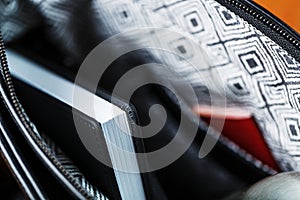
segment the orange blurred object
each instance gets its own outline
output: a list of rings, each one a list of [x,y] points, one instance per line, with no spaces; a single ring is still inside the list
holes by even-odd
[[[300,1],[298,0],[254,0],[255,2],[259,4],[279,18],[294,29],[299,33],[300,33]]]

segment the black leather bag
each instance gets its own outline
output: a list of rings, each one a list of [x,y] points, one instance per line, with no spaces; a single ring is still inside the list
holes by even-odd
[[[277,131],[282,131],[284,140],[296,145],[298,140],[283,134],[289,134],[290,122],[297,120],[297,104],[293,102],[296,97],[292,86],[298,85],[296,78],[298,73],[295,67],[299,65],[299,35],[269,13],[251,1],[219,0],[194,2],[195,8],[183,3],[165,3],[163,7],[155,8],[156,4],[145,11],[153,11],[156,17],[169,12],[178,13],[178,18],[172,22],[181,25],[180,16],[187,9],[198,21],[190,21],[194,27],[186,27],[188,32],[203,42],[207,41],[207,51],[216,52],[214,61],[210,60],[212,67],[228,69],[223,74],[227,79],[226,86],[233,99],[239,100],[242,105],[248,103],[253,111],[257,113],[255,117],[281,170],[297,170],[296,154],[284,144],[278,151],[277,142],[268,127],[279,127]],[[38,88],[33,87],[19,78],[10,76],[3,43],[1,49],[1,94],[2,98],[1,111],[1,149],[11,168],[23,189],[29,198],[76,198],[117,199],[121,198],[116,181],[111,169],[104,167],[89,154],[76,134],[71,110]],[[190,198],[219,199],[241,190],[261,179],[278,172],[263,164],[223,136],[213,149],[205,158],[199,159],[199,150],[207,134],[207,127],[201,120],[196,138],[184,154],[174,162],[166,167],[156,171],[143,174],[143,181],[147,199],[173,199]],[[42,15],[48,24],[40,24],[19,39],[9,43],[8,47],[50,70],[67,80],[74,81],[79,66],[83,59],[92,48],[109,37],[112,33],[122,27],[122,20],[116,22],[110,21],[107,13],[97,15],[93,12],[103,9],[114,12],[114,3],[100,4],[99,8],[89,1],[79,1],[70,6],[69,2],[41,4],[32,8],[39,11],[38,15]],[[135,122],[145,126],[149,121],[149,108],[155,104],[163,105],[168,117],[165,125],[155,137],[136,141],[139,151],[151,152],[164,146],[174,139],[180,120],[181,109],[178,103],[166,88],[155,85],[148,85],[137,90],[131,99],[129,107]],[[157,62],[157,57],[143,49],[122,56],[112,63],[109,69],[102,78],[99,85],[99,95],[111,101],[110,96],[118,80],[132,68],[146,63]],[[62,20],[63,15],[57,18],[52,14],[68,6],[69,20]],[[132,8],[129,4],[122,7],[126,12],[127,18],[131,17]],[[281,106],[286,106],[286,115],[281,119],[282,114],[276,115]],[[153,117],[161,120],[162,112],[155,112]],[[79,19],[76,15],[84,7],[86,11]],[[231,65],[240,67],[241,72],[234,74],[234,69]],[[24,110],[15,94],[14,86],[25,109]],[[205,98],[205,94],[200,86],[197,92]],[[247,101],[254,96],[258,98],[257,102]],[[280,101],[281,95],[289,98],[284,102]],[[182,131],[189,136],[189,126]],[[211,24],[203,21],[211,18]],[[252,66],[249,58],[256,63]],[[6,32],[5,37],[12,38]],[[122,98],[127,95],[117,94]],[[189,124],[189,116],[185,116]],[[144,4],[146,8],[151,4]],[[35,125],[29,121],[30,117]],[[283,120],[287,124],[280,124]],[[11,85],[13,79],[15,86]]]

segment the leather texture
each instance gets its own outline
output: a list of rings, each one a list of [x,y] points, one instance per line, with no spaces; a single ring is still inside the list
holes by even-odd
[[[55,145],[51,140],[41,134],[30,120],[19,101],[15,93],[14,85],[12,85],[10,74],[7,70],[7,64],[3,45],[3,41],[0,32],[1,54],[1,66],[0,87],[1,101],[0,105],[1,109],[0,123],[1,151],[20,185],[27,196],[31,199],[53,199],[62,198],[66,199],[79,198],[90,198],[107,199],[104,195],[90,185],[67,157]]]
[[[280,39],[274,41],[258,29],[230,10],[216,1],[206,1],[202,0],[190,1],[124,1],[60,1],[32,1],[50,26],[48,30],[51,39],[58,45],[62,43],[61,50],[65,56],[66,62],[78,65],[93,47],[109,37],[118,33],[145,27],[152,27],[167,28],[189,36],[202,45],[202,49],[194,50],[189,49],[186,39],[169,37],[162,38],[155,33],[150,33],[148,38],[143,37],[135,38],[134,44],[138,46],[145,43],[155,43],[161,45],[167,44],[174,47],[174,51],[187,60],[197,63],[203,63],[201,50],[208,56],[208,67],[197,66],[196,69],[172,56],[151,51],[147,51],[153,62],[167,64],[171,70],[183,74],[180,78],[185,82],[193,85],[196,92],[201,98],[202,103],[211,104],[214,100],[206,103],[204,99],[209,98],[207,91],[221,97],[226,96],[227,106],[238,106],[243,107],[251,112],[262,133],[265,140],[280,169],[286,171],[298,169],[299,133],[298,103],[296,90],[299,62],[277,43]],[[172,77],[168,77],[168,82],[172,84]],[[82,13],[82,8],[85,8],[86,12]],[[79,20],[77,13],[81,13]],[[186,102],[190,100],[183,97]],[[127,69],[121,69],[124,73]],[[206,79],[202,77],[211,77]]]
[[[172,199],[189,198],[197,197],[207,199],[217,199],[230,194],[235,191],[241,189],[274,172],[270,170],[263,171],[259,165],[255,166],[256,161],[253,157],[251,163],[243,159],[246,157],[251,160],[251,156],[237,147],[227,141],[220,142],[206,159],[199,159],[198,154],[200,145],[201,145],[206,132],[205,127],[200,127],[197,137],[193,144],[184,155],[174,163],[166,168],[153,173],[160,183],[147,184],[154,195],[155,199],[163,199],[165,196]],[[60,113],[65,110],[52,99],[21,83],[16,82],[18,92],[26,110],[39,127],[46,130],[56,141],[60,141],[58,145],[67,150],[68,155],[79,164],[79,168],[91,182],[100,188],[101,186],[94,178],[98,171],[94,170],[87,170],[91,167],[87,162],[86,157],[79,157],[73,147],[75,143],[70,143],[70,137],[74,138],[74,135],[68,135],[64,137],[56,132],[61,129],[61,125],[56,127],[48,123],[49,117],[56,124],[63,122],[66,130],[66,117]],[[135,108],[140,124],[147,124],[148,120],[148,110],[151,105],[159,103],[167,109],[168,115],[168,121],[160,132],[153,138],[143,141],[148,152],[159,148],[169,142],[173,137],[178,127],[177,106],[162,88],[152,85],[141,89],[133,96],[131,101]],[[115,80],[108,76],[107,80],[102,80],[102,86],[111,89],[113,83],[124,72],[119,70],[118,66],[122,65],[124,69],[129,69],[133,66],[147,62],[144,52],[137,54],[134,52],[129,57],[125,57],[114,64],[110,72],[115,75]],[[23,41],[18,41],[18,46],[12,45],[15,49],[26,54],[33,59],[43,64],[49,64],[47,58],[41,58],[39,54],[45,54],[40,51],[38,55],[35,51],[29,53],[27,43],[34,49],[34,43],[38,44],[42,41],[34,41],[28,42],[29,39],[37,39],[37,37],[32,37],[35,33],[31,32]],[[67,77],[74,77],[74,70],[59,70],[62,76]],[[38,110],[42,110],[46,117],[41,119]],[[153,116],[159,118],[162,114],[158,112]],[[57,61],[53,66],[60,66]],[[221,187],[214,187],[217,182]],[[54,59],[48,57],[52,63]],[[41,37],[39,30],[37,33]]]
[[[299,149],[298,144],[298,105],[296,88],[299,74],[297,69],[299,64],[287,51],[281,48],[278,44],[242,18],[215,1],[126,1],[127,5],[119,1],[60,1],[33,1],[48,24],[43,27],[54,45],[54,50],[47,49],[43,57],[43,50],[34,49],[34,41],[41,39],[42,35],[29,36],[23,41],[18,41],[15,47],[24,53],[43,63],[53,63],[49,58],[58,54],[63,60],[51,67],[55,71],[73,79],[82,60],[93,47],[110,36],[128,29],[145,27],[151,25],[186,32],[198,42],[204,45],[207,54],[214,57],[209,61],[210,66],[202,73],[212,74],[217,71],[222,74],[222,79],[225,83],[226,93],[233,106],[244,106],[251,110],[273,155],[276,159],[282,170],[294,170],[299,168],[298,153]],[[195,197],[207,199],[218,199],[249,185],[262,178],[276,172],[271,169],[225,138],[221,137],[220,141],[210,154],[203,159],[199,159],[198,153],[206,132],[206,126],[201,122],[198,133],[193,144],[180,158],[169,166],[154,173],[168,197],[174,199]],[[163,129],[154,137],[143,141],[148,152],[163,146],[173,139],[179,124],[178,114],[180,110],[177,102],[173,95],[164,88],[152,85],[141,88],[132,98],[132,104],[136,107],[137,115],[141,124],[149,123],[148,112],[150,106],[158,103],[165,106],[168,116],[168,120]],[[156,52],[142,50],[127,54],[114,62],[109,70],[100,82],[100,86],[111,93],[115,84],[120,77],[135,66],[151,62],[164,62]],[[178,69],[178,65],[186,67],[185,75],[182,80],[193,84],[199,95],[204,98],[208,96],[204,90],[210,87],[210,82],[204,84],[200,78],[198,72],[182,64],[178,59],[171,57],[169,64],[173,70]],[[190,52],[180,38],[168,38],[177,41],[174,51],[178,51],[186,56],[197,59],[197,52]],[[33,107],[30,112],[38,124],[38,113]],[[157,72],[154,71],[144,76],[154,76],[159,77]],[[31,103],[24,95],[27,110]],[[157,112],[154,117],[161,118],[161,113]],[[190,13],[194,18],[184,18]],[[117,7],[124,8],[119,14]],[[189,135],[189,129],[185,128],[185,133]],[[132,81],[124,88],[131,87]],[[87,175],[91,178],[94,170]],[[137,44],[144,42],[136,39]],[[165,81],[172,83],[171,78]],[[118,95],[125,98],[125,94]],[[80,170],[84,169],[83,164]],[[81,13],[79,18],[77,13]],[[41,43],[36,42],[37,46]]]

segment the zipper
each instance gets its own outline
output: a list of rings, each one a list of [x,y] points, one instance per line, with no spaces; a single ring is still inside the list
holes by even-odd
[[[84,198],[89,199],[91,198],[83,188],[76,181],[71,175],[67,173],[62,164],[58,162],[56,158],[52,155],[52,153],[44,144],[41,140],[36,134],[36,130],[34,126],[30,121],[18,100],[14,87],[9,69],[6,55],[4,42],[3,40],[1,30],[0,32],[0,62],[1,66],[0,71],[1,69],[2,76],[6,85],[6,90],[7,88],[9,98],[11,101],[12,105],[16,112],[19,118],[34,141],[42,151],[52,163],[60,172],[72,185]]]
[[[291,30],[278,20],[270,14],[259,7],[255,5],[251,2],[243,0],[215,0],[250,23],[259,30],[276,42],[289,53],[299,61],[300,61],[300,44],[299,35]],[[1,31],[0,34],[0,54],[1,72],[5,83],[7,87],[9,97],[15,110],[21,121],[23,123],[33,139],[38,145],[46,156],[51,160],[54,165],[64,176],[85,198],[89,198],[89,196],[79,184],[65,171],[63,166],[59,163],[49,150],[48,150],[40,139],[36,136],[35,131],[31,122],[30,122],[17,98],[10,73],[6,56],[4,43],[3,41]],[[274,32],[274,35],[270,34],[270,30]]]
[[[283,48],[299,62],[300,62],[300,38],[298,33],[293,30],[279,19],[269,12],[255,3],[249,0],[216,0],[216,1],[230,10],[245,20],[249,23],[267,36]]]

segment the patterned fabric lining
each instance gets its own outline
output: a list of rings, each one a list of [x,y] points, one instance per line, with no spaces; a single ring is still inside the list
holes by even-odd
[[[25,115],[25,119],[29,122],[30,126],[34,133],[37,138],[41,141],[42,145],[50,151],[51,157],[57,165],[61,166],[59,167],[57,166],[58,170],[65,173],[66,174],[61,176],[66,176],[70,179],[74,180],[75,182],[76,183],[70,182],[71,185],[76,186],[73,184],[76,184],[77,188],[81,188],[80,191],[84,191],[86,194],[87,199],[104,200],[108,200],[108,198],[104,195],[95,187],[91,184],[89,182],[80,171],[76,166],[65,154],[51,139],[44,134],[39,132],[36,127],[30,120],[25,111],[22,107],[20,104],[24,117]]]
[[[199,71],[180,59],[169,55],[152,52],[158,58],[165,61],[169,66],[183,74],[183,79],[190,82],[201,94],[200,88],[207,88],[221,96],[226,95],[229,105],[230,103],[245,107],[252,112],[274,156],[282,170],[300,170],[299,154],[300,150],[299,141],[299,93],[297,88],[299,83],[299,64],[284,50],[273,41],[238,16],[216,2],[212,0],[177,1],[173,0],[159,1],[129,1],[96,1],[97,8],[101,9],[101,16],[112,30],[112,34],[136,28],[149,26],[167,28],[187,34],[204,46],[205,50],[209,56],[208,68],[201,67]],[[157,35],[155,42],[173,45],[176,51],[189,61],[194,59],[199,63],[204,62],[196,59],[202,58],[200,51],[189,48],[186,39],[167,36],[162,39]],[[220,83],[225,85],[218,85],[218,89],[225,86],[225,94],[220,90],[213,89],[216,83]],[[146,41],[142,39],[135,41],[137,45]],[[150,38],[156,38],[154,32]],[[204,81],[202,77],[208,77]],[[204,93],[200,96],[208,95]],[[121,11],[115,11],[121,8]],[[218,76],[213,74],[222,74]],[[222,79],[217,82],[216,79]]]
[[[109,35],[137,28],[150,27],[168,28],[188,35],[201,45],[198,50],[189,48],[184,37],[178,38],[167,36],[163,38],[155,33],[149,33],[155,42],[174,46],[174,51],[187,60],[193,60],[200,63],[202,62],[200,54],[204,50],[208,56],[208,62],[209,66],[196,69],[176,57],[152,51],[157,60],[161,60],[174,70],[182,74],[184,80],[192,84],[200,95],[205,98],[207,89],[227,98],[229,106],[243,106],[252,112],[272,153],[282,170],[300,170],[300,120],[299,88],[299,63],[277,44],[258,30],[214,0],[126,0],[121,1],[115,0],[94,0],[89,4],[97,20],[101,21],[101,31],[105,31]],[[73,33],[66,29],[72,9],[72,5],[83,1],[58,0],[54,1],[47,0],[41,1],[32,1],[52,26],[52,30],[56,33],[58,38],[71,49],[76,49],[76,41],[71,37]],[[136,44],[147,42],[143,37],[135,40]],[[215,89],[216,79],[220,79],[217,89],[225,87],[225,91]],[[207,77],[206,81],[201,77]],[[218,76],[213,74],[222,74]]]
[[[71,176],[82,189],[82,191],[85,191],[89,197],[88,199],[103,200],[108,200],[108,198],[100,192],[100,191],[87,181],[87,180],[77,167],[74,164],[54,142],[49,138],[43,134],[42,136],[41,134],[41,139],[43,140],[46,147],[51,151],[54,158],[62,165],[64,170]]]
[[[40,18],[37,11],[36,6],[26,1],[20,0],[1,0],[0,3],[0,29],[3,34],[3,37],[4,41],[10,41],[17,38],[20,35],[38,23]]]

